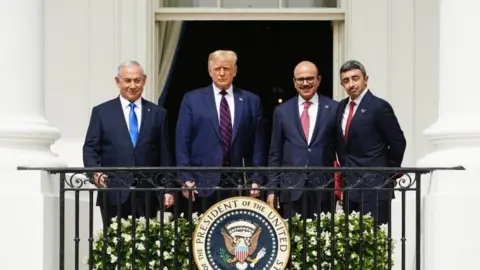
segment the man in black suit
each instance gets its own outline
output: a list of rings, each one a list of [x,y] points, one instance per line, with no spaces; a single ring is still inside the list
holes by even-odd
[[[337,112],[337,134],[339,162],[342,167],[401,167],[406,145],[406,140],[402,130],[391,106],[388,102],[376,96],[367,88],[368,78],[364,67],[359,61],[351,60],[342,65],[340,72],[340,80],[349,97],[340,102]],[[344,179],[345,185],[357,188],[367,188],[371,190],[353,190],[344,193],[343,208],[349,212],[356,211],[370,212],[378,224],[384,224],[388,222],[393,191],[384,189],[376,192],[370,189],[375,187],[392,188],[395,183],[395,177],[386,174],[368,172],[370,173],[344,173]]]
[[[134,60],[120,64],[115,81],[120,91],[120,96],[93,108],[83,148],[84,167],[148,167],[171,166],[171,159],[167,136],[167,113],[165,109],[146,100],[141,97],[146,80],[146,76],[140,64]],[[124,219],[130,215],[140,216],[151,218],[155,217],[162,202],[168,209],[173,203],[173,196],[167,193],[159,199],[159,194],[153,191],[145,192],[135,192],[135,196],[127,189],[120,191],[98,192],[97,204],[101,210],[104,224],[109,224],[112,217],[119,216]],[[93,174],[92,181],[98,188],[125,188],[133,186],[140,187],[151,187],[153,183],[144,179],[141,174],[127,173],[104,174],[98,172]],[[116,211],[120,204],[120,214]],[[154,184],[164,184],[158,182]],[[108,196],[104,200],[103,196]]]
[[[321,82],[321,77],[318,73],[317,67],[311,62],[305,61],[298,64],[294,71],[293,83],[299,95],[278,106],[274,112],[271,143],[268,162],[268,166],[277,167],[310,167],[332,167],[336,157],[335,153],[336,147],[335,124],[338,102],[316,92]],[[331,212],[335,209],[332,203],[333,192],[307,191],[302,192],[302,187],[333,187],[333,175],[321,173],[313,173],[309,175],[294,173],[285,173],[277,179],[271,179],[270,186],[275,187],[293,187],[294,189],[281,191],[279,195],[285,218],[300,214],[312,218],[320,212]],[[272,207],[276,206],[274,202],[276,192],[271,192],[268,196],[267,201]],[[304,209],[304,202],[307,202]]]

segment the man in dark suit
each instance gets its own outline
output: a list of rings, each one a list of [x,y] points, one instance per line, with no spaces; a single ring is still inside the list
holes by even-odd
[[[274,112],[271,143],[268,161],[268,166],[277,167],[285,166],[290,167],[332,167],[336,158],[335,149],[336,151],[335,122],[338,102],[317,93],[321,80],[317,67],[312,62],[304,61],[296,66],[293,79],[298,95],[277,107]],[[302,188],[323,187],[334,188],[333,175],[315,172],[310,174],[300,173],[287,173],[270,180],[270,186],[275,187],[292,187],[297,189],[281,191],[279,195],[283,214],[287,218],[299,214],[312,218],[320,212],[331,212],[335,210],[335,206],[332,202],[334,195],[333,190],[327,191],[314,190],[302,191]],[[267,201],[271,206],[275,207],[275,192],[271,192],[268,196]]]
[[[235,87],[232,83],[237,71],[237,55],[232,51],[219,50],[210,54],[208,60],[208,70],[213,83],[209,86],[188,92],[182,99],[176,131],[176,160],[179,167],[201,166],[212,167],[222,166],[226,167],[259,166],[265,166],[266,158],[264,147],[264,141],[261,100],[255,95],[245,90]],[[179,176],[185,187],[195,188],[194,193],[184,189],[183,196],[197,202],[193,204],[193,211],[201,213],[218,201],[236,195],[231,192],[213,191],[212,186],[235,187],[245,181],[241,174],[223,174],[199,172],[194,174],[183,172]],[[261,184],[261,178],[254,174],[251,178],[253,188],[259,188]],[[250,190],[249,195],[255,197],[259,196],[259,190]]]
[[[349,97],[341,101],[337,113],[337,134],[339,162],[342,167],[401,167],[406,145],[406,140],[402,130],[391,106],[388,102],[376,96],[367,88],[368,78],[364,66],[357,61],[352,60],[343,64],[340,70],[340,80]],[[388,222],[390,210],[390,204],[393,197],[393,191],[387,190],[377,191],[356,189],[344,193],[344,200],[343,207],[347,212],[358,211],[369,212],[375,217],[378,224],[384,224]],[[376,173],[344,173],[344,179],[345,185],[357,188],[372,188],[376,187],[391,188],[395,183],[395,176]]]
[[[172,161],[168,147],[167,130],[167,114],[165,109],[141,98],[146,79],[143,69],[137,61],[130,61],[120,65],[115,80],[117,86],[120,90],[120,95],[116,98],[101,104],[93,108],[83,148],[84,167],[147,167],[170,166]],[[159,198],[157,192],[135,192],[135,195],[127,189],[120,192],[111,191],[107,192],[98,192],[97,203],[101,210],[104,224],[109,224],[112,217],[119,216],[124,219],[135,212],[135,216],[143,216],[149,218],[155,217],[162,202],[168,209],[173,203],[173,197],[170,193]],[[93,174],[92,181],[99,189],[108,188],[149,187],[154,183],[144,180],[140,174],[125,173],[105,174],[98,172]],[[121,212],[116,212],[119,205]]]

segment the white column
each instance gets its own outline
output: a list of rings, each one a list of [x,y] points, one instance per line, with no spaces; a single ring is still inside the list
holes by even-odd
[[[22,165],[57,164],[55,159],[50,150],[50,145],[60,137],[59,130],[49,125],[44,116],[45,107],[44,84],[44,73],[43,4],[43,0],[18,0],[16,1],[0,1],[0,34],[2,38],[0,45],[1,62],[0,69],[2,100],[0,107],[0,148],[5,155],[10,156],[6,161],[17,165],[20,161],[17,156],[21,156]]]
[[[1,0],[0,5],[0,79],[1,83],[0,91],[2,98],[0,109],[0,211],[4,219],[0,224],[2,235],[0,243],[0,254],[2,269],[43,269],[44,261],[43,252],[50,253],[56,252],[58,242],[44,247],[44,229],[48,230],[44,225],[58,220],[53,208],[44,208],[42,190],[49,181],[49,177],[39,172],[18,172],[16,166],[63,166],[62,162],[50,151],[50,145],[61,136],[59,130],[49,125],[44,116],[44,77],[43,0]]]
[[[480,60],[480,37],[477,28],[480,24],[480,17],[477,12],[480,8],[480,0],[441,0],[440,5],[440,62],[439,119],[423,133],[431,140],[435,148],[434,152],[428,155],[417,164],[421,166],[450,166],[463,165],[467,170],[454,172],[435,172],[433,177],[422,185],[427,194],[424,201],[423,252],[423,270],[470,269],[478,269],[478,244],[480,240],[480,220],[478,207],[480,196],[480,90],[478,67]],[[424,110],[428,110],[427,103]]]

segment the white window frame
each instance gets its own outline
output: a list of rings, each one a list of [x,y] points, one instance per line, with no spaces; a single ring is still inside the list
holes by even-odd
[[[339,0],[340,7],[336,8],[272,8],[264,9],[204,8],[195,7],[193,8],[158,8],[159,0],[150,1],[150,7],[152,11],[147,19],[151,22],[149,25],[147,40],[147,48],[150,56],[146,64],[147,74],[151,74],[148,78],[148,86],[146,92],[146,98],[153,100],[154,96],[154,91],[153,87],[156,83],[157,66],[154,62],[156,58],[154,49],[156,45],[155,34],[155,21],[182,20],[182,21],[199,20],[240,21],[245,20],[266,20],[303,21],[307,20],[328,21],[332,21],[333,35],[333,99],[338,100],[345,98],[345,92],[341,89],[339,77],[339,70],[342,64],[345,60],[346,52],[346,25],[347,15],[345,11],[347,10],[347,0]]]

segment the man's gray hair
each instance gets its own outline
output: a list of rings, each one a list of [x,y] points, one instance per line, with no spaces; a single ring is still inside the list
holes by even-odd
[[[366,76],[366,70],[364,66],[359,61],[355,60],[349,60],[342,65],[340,69],[340,74],[344,73],[345,72],[357,69],[360,70],[364,77]]]
[[[142,74],[144,76],[146,75],[143,68],[139,62],[134,60],[131,60],[123,62],[118,66],[117,71],[117,77],[121,78],[120,74],[122,69],[126,67],[134,66],[138,66],[139,67]]]

